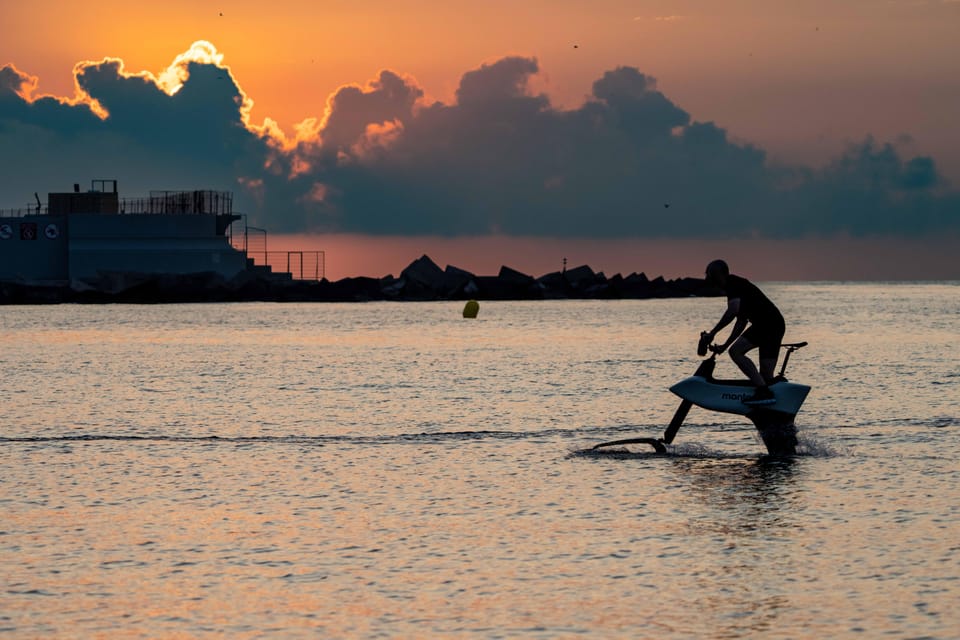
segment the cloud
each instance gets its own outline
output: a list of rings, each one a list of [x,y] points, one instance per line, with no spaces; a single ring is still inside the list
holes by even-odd
[[[843,150],[832,162],[820,168],[774,165],[760,147],[735,140],[715,123],[698,121],[658,89],[655,79],[630,66],[604,72],[581,107],[565,110],[530,88],[541,67],[535,57],[509,56],[464,72],[452,103],[428,102],[416,79],[385,69],[369,82],[339,87],[329,98],[322,113],[300,124],[289,138],[269,119],[258,125],[249,121],[251,102],[214,46],[201,40],[158,73],[128,73],[119,59],[82,62],[75,67],[77,95],[67,99],[36,95],[37,79],[11,65],[0,68],[0,144],[17,162],[0,177],[0,189],[6,194],[60,189],[85,177],[116,177],[131,196],[157,188],[211,188],[237,191],[235,203],[253,223],[276,232],[333,231],[345,233],[473,235],[490,233],[532,236],[616,238],[765,236],[783,238],[817,234],[918,234],[960,230],[959,199],[928,156],[903,157],[897,146],[868,138]]]
[[[676,22],[688,19],[688,16],[682,15],[659,15],[651,17],[649,16],[640,15],[633,18],[634,21],[646,21],[651,20],[657,22],[665,22],[667,23]]]
[[[198,42],[157,76],[147,72],[127,73],[121,60],[114,58],[81,62],[74,66],[77,94],[68,100],[49,96],[34,97],[23,91],[26,75],[9,65],[0,69],[0,144],[19,158],[0,178],[3,193],[14,193],[29,184],[28,190],[58,190],[89,177],[117,177],[123,190],[134,189],[133,196],[152,189],[177,188],[235,188],[239,178],[261,173],[269,150],[269,136],[247,122],[250,102],[233,79],[229,69],[215,62],[216,52],[209,43]],[[11,92],[19,78],[20,93]]]
[[[190,152],[209,153],[220,147],[230,148],[239,145],[252,134],[247,125],[249,101],[234,81],[228,69],[208,60],[218,56],[203,43],[195,43],[191,49],[198,57],[179,56],[174,63],[158,77],[146,72],[126,74],[122,60],[109,58],[97,63],[87,62],[76,65],[75,76],[79,89],[103,111],[106,127],[110,132],[149,146],[185,154]]]
[[[456,92],[457,103],[464,108],[488,108],[506,100],[525,98],[527,82],[530,76],[538,72],[538,65],[535,59],[514,56],[502,59],[492,64],[484,64],[478,69],[465,73]]]
[[[334,154],[346,150],[362,141],[370,130],[379,131],[386,127],[407,125],[412,119],[414,106],[423,95],[423,91],[415,85],[413,79],[405,79],[393,72],[384,69],[377,79],[363,87],[352,85],[341,87],[329,99],[324,119],[318,130],[319,142],[325,151]]]
[[[16,96],[26,100],[30,100],[30,94],[35,90],[38,83],[38,78],[21,72],[14,65],[7,65],[0,69],[0,98]]]
[[[877,144],[871,137],[862,142],[851,145],[837,158],[820,170],[810,172],[798,186],[781,194],[780,206],[794,210],[789,224],[774,230],[784,235],[845,233],[857,236],[876,234],[892,234],[915,235],[960,230],[960,194],[950,190],[942,177],[937,174],[933,158],[920,156],[904,160],[892,144]]]
[[[17,124],[35,128],[38,135],[49,134],[72,136],[85,131],[97,129],[99,120],[89,106],[77,100],[58,99],[50,96],[34,96],[39,79],[17,69],[13,64],[0,67],[0,123],[5,123],[6,128]]]

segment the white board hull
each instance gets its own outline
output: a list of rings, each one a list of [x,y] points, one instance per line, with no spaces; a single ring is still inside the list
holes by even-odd
[[[699,407],[715,411],[741,415],[747,415],[760,409],[794,415],[799,411],[811,387],[786,381],[777,382],[769,387],[776,400],[774,404],[758,405],[743,405],[743,399],[753,395],[755,387],[730,381],[709,380],[701,376],[695,375],[687,378],[670,387],[670,391]]]

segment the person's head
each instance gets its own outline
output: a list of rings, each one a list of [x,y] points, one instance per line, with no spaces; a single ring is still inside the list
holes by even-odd
[[[706,282],[711,285],[720,287],[724,286],[729,275],[729,267],[725,261],[718,259],[708,263],[705,272],[706,278]]]

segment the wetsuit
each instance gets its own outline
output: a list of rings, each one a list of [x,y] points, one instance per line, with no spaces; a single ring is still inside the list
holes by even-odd
[[[751,324],[742,335],[759,349],[759,358],[777,358],[785,330],[785,323],[782,315],[775,305],[767,298],[759,288],[744,278],[731,274],[727,276],[726,291],[728,300],[739,298],[740,302],[738,317],[747,319]]]

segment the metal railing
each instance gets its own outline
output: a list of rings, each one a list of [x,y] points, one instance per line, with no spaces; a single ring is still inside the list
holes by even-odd
[[[21,208],[16,208],[0,209],[0,218],[15,217],[22,217],[28,215],[46,215],[48,210],[46,206],[42,207],[38,207],[37,205],[28,205]]]
[[[274,273],[289,273],[295,280],[319,281],[325,277],[325,251],[309,251],[289,250],[287,251],[278,251],[248,252],[247,256],[253,260],[255,265],[262,266],[269,266]]]
[[[148,197],[118,198],[117,214],[206,214],[227,215],[232,214],[232,193],[224,191],[197,190],[193,191],[151,191]],[[49,213],[48,206],[28,205],[20,208],[0,209],[0,217],[21,217],[27,215],[45,215]]]
[[[192,191],[151,191],[147,198],[124,198],[119,200],[119,213],[148,214],[207,214],[228,215],[232,213],[232,193],[227,191],[196,190]]]
[[[242,252],[258,266],[268,266],[274,273],[289,273],[294,279],[319,281],[325,277],[325,252],[321,250],[301,250],[267,251],[267,230],[260,228],[246,225],[244,215],[243,222],[239,223],[240,231],[236,233],[232,224],[228,230],[229,240],[232,247]]]
[[[242,237],[232,239],[233,246],[241,250],[249,256],[252,254],[264,254],[267,250],[267,230],[245,225],[245,223]],[[236,246],[238,240],[242,246]]]

